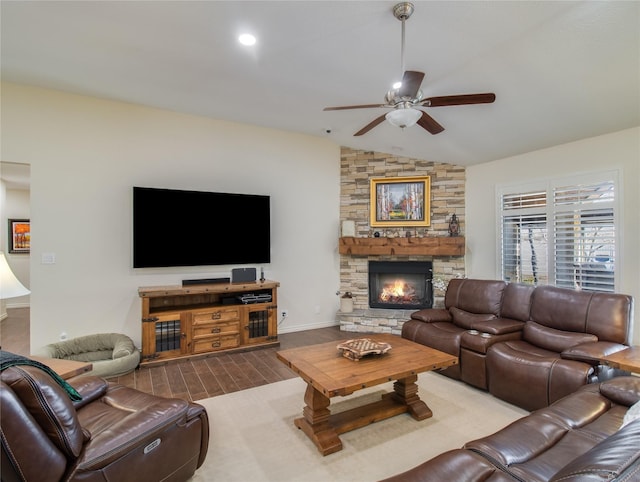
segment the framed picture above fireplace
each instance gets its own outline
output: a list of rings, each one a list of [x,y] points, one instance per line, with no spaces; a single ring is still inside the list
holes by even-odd
[[[422,176],[418,177],[376,178],[370,179],[370,227],[422,227],[430,225],[430,176]]]

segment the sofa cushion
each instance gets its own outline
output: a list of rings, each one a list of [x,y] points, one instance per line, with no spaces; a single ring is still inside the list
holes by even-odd
[[[445,308],[456,307],[471,313],[482,314],[490,313],[499,317],[503,293],[507,283],[503,281],[489,280],[463,279],[451,279],[445,294]]]
[[[418,311],[411,314],[411,319],[427,322],[440,321],[451,321],[451,315],[449,310],[443,309],[424,309]]]
[[[490,313],[484,314],[480,314],[470,313],[461,309],[455,307],[451,307],[450,312],[452,317],[453,323],[463,328],[468,329],[473,329],[476,324],[496,319],[495,315]]]
[[[502,302],[501,311],[501,317],[506,318],[523,321],[529,320],[532,295],[536,286],[525,284],[511,283],[505,288]]]
[[[609,341],[626,345],[631,345],[631,340],[633,317],[633,298],[628,295],[609,293],[593,293],[588,313],[584,331],[595,334],[601,340]]]
[[[470,450],[455,449],[443,453],[405,472],[386,479],[380,482],[410,482],[443,481],[449,482],[454,480],[469,482],[508,480],[514,480],[506,475],[498,468],[488,460]],[[455,473],[455,479],[451,477]]]
[[[640,419],[627,425],[573,460],[555,474],[551,480],[553,482],[560,482],[579,481],[583,482],[609,480],[620,480],[631,481],[640,479]]]
[[[595,335],[583,333],[558,330],[544,326],[532,321],[528,321],[525,325],[523,332],[523,339],[536,346],[555,352],[559,353],[571,347],[585,343],[599,341]]]
[[[544,285],[536,288],[532,296],[530,319],[544,326],[557,329],[575,332],[586,332],[586,321],[592,293],[583,291],[579,291],[552,286]]]

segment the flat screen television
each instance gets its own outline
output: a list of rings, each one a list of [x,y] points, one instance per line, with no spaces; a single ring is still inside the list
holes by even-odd
[[[141,187],[133,186],[133,268],[221,265],[270,263],[270,197],[266,195],[240,194]]]

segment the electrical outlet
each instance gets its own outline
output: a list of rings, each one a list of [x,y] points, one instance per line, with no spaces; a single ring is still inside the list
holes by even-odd
[[[282,318],[286,318],[288,315],[288,310],[284,309],[281,312]]]

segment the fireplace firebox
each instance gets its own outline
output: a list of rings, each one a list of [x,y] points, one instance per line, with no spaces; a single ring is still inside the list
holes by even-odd
[[[369,261],[368,269],[369,273],[369,306],[373,308],[394,309],[404,309],[408,310],[415,309],[431,308],[433,304],[432,269],[433,265],[431,261]]]

